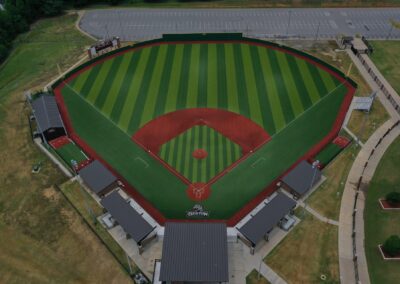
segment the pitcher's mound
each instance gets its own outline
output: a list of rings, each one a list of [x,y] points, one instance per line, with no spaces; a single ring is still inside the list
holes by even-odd
[[[197,149],[193,151],[192,156],[197,159],[203,159],[207,157],[208,156],[208,152],[206,150],[202,149]]]

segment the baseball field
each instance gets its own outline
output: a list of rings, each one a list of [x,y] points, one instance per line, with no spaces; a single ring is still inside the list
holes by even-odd
[[[200,202],[208,212],[210,219],[227,220],[232,223],[251,209],[255,202],[273,191],[278,178],[300,160],[313,157],[337,135],[355,89],[355,84],[338,71],[312,57],[297,51],[266,42],[236,37],[217,39],[205,36],[189,40],[180,35],[181,40],[166,37],[126,48],[107,56],[102,56],[76,69],[54,85],[54,91],[66,125],[71,138],[92,157],[102,160],[126,185],[127,190],[161,222],[166,219],[185,219],[187,211]],[[196,200],[188,191],[191,185],[197,183],[210,189],[206,199]]]

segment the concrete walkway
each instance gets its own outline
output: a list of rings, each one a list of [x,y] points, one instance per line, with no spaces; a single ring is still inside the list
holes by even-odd
[[[378,128],[375,132],[362,147],[353,164],[346,182],[341,204],[339,223],[339,258],[340,278],[342,283],[355,283],[357,273],[360,283],[370,283],[364,245],[364,223],[363,214],[365,199],[365,193],[361,191],[356,197],[355,192],[360,176],[363,176],[363,183],[368,184],[372,178],[378,164],[384,153],[396,137],[400,136],[400,126],[392,130],[389,135],[384,138],[381,143],[375,150],[374,155],[370,158],[370,154],[384,134],[400,117],[393,107],[383,94],[382,92],[378,91],[378,98],[392,118]],[[363,77],[373,90],[379,90],[379,88],[356,56],[352,52],[348,50],[348,54],[351,58]],[[357,271],[355,268],[354,261],[354,246],[356,250],[356,257]],[[356,225],[353,231],[353,214],[355,214],[355,223]],[[353,243],[353,233],[355,233],[355,247]],[[363,168],[368,160],[367,168]],[[357,205],[354,210],[354,205],[357,200]]]
[[[315,210],[313,209],[302,201],[298,201],[298,204],[302,207],[319,220],[323,222],[328,223],[332,225],[339,226],[339,222],[335,220],[329,219],[326,217],[322,215]]]

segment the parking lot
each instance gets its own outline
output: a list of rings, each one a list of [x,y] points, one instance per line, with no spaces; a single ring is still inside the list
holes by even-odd
[[[339,34],[350,35],[363,35],[370,39],[400,39],[400,30],[392,27],[391,20],[400,21],[400,8],[331,8],[277,9],[161,9],[133,8],[129,9],[116,9],[94,10],[87,11],[80,21],[80,28],[97,38],[101,38],[118,35],[122,40],[136,41],[160,37],[164,33],[195,33],[228,32],[241,32],[250,37],[269,38],[281,38],[332,39]]]

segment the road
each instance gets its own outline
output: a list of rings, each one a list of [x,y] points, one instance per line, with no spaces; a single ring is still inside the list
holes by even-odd
[[[117,35],[123,40],[135,41],[156,38],[160,37],[164,33],[198,33],[221,32],[241,32],[250,37],[269,38],[279,38],[292,37],[312,39],[332,39],[339,34],[352,35],[361,34],[370,39],[400,39],[400,29],[392,28],[391,21],[393,19],[400,21],[400,8],[312,8],[290,9],[166,9],[131,8],[129,9],[115,9],[93,10],[87,11],[79,24],[80,28],[97,38],[102,38]]]

